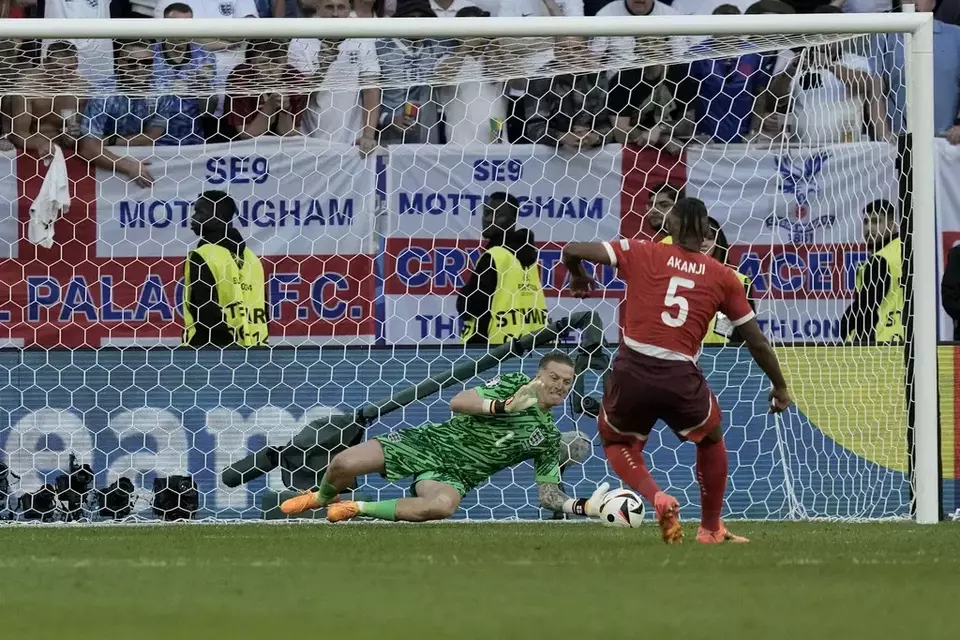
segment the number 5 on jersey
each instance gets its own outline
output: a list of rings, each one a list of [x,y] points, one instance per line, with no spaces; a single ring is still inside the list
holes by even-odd
[[[667,309],[661,313],[662,322],[668,326],[676,328],[682,326],[687,320],[689,309],[689,304],[687,299],[681,295],[678,295],[678,290],[683,289],[693,289],[696,283],[689,279],[675,276],[670,279],[668,288],[664,300],[664,305],[668,307],[677,307],[676,315],[672,315]]]

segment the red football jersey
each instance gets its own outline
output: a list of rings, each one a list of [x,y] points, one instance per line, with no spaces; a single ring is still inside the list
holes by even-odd
[[[642,353],[666,359],[695,359],[708,330],[709,323],[718,311],[726,315],[734,326],[739,326],[754,317],[743,286],[731,269],[709,256],[684,249],[677,245],[622,239],[615,242],[604,244],[621,279],[626,283],[625,318],[622,329],[624,345]]]

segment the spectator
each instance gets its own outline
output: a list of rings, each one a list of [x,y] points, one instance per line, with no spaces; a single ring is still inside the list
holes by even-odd
[[[528,17],[532,16],[543,17],[584,17],[584,0],[501,0],[497,17]]]
[[[692,87],[686,80],[686,67],[682,65],[651,65],[643,68],[623,70],[610,79],[609,117],[615,139],[623,144],[631,144],[642,147],[656,147],[672,154],[678,154],[693,132],[693,121],[688,118],[688,96],[683,95],[683,91]]]
[[[825,45],[803,48],[777,82],[777,86],[773,91],[777,96],[789,95],[792,107],[791,118],[796,136],[808,143],[832,143],[860,141],[868,130],[874,140],[890,140],[890,131],[881,77],[871,72],[867,59],[850,51],[848,43],[831,43]],[[818,8],[818,13],[840,13],[839,9],[830,5]],[[864,112],[869,115],[865,121]]]
[[[383,17],[383,4],[382,0],[351,0],[350,4],[351,8],[350,17],[357,18],[366,18]]]
[[[189,0],[191,17],[205,19],[222,19],[259,18],[256,0]],[[206,39],[196,40],[205,50],[213,53],[216,60],[216,75],[220,88],[224,87],[231,71],[245,59],[245,42],[241,39]],[[163,0],[157,5],[158,17],[172,17],[167,14],[167,10],[173,5],[168,1]],[[284,0],[269,0],[273,3],[284,2]]]
[[[751,4],[744,10],[744,15],[790,15],[798,12],[792,5],[780,0],[759,0]]]
[[[753,4],[755,0],[672,0],[671,8],[680,13],[686,15],[738,15],[744,12]],[[718,11],[721,7],[725,7],[723,11]],[[730,6],[736,11],[729,11]]]
[[[224,347],[235,346],[250,347],[266,345],[268,340],[268,308],[266,303],[263,268],[259,259],[249,248],[232,222],[237,212],[236,202],[226,192],[213,190],[202,193],[194,204],[190,229],[200,238],[197,247],[189,252],[183,268],[184,293],[183,318],[183,344],[192,347]]]
[[[530,81],[527,93],[523,98],[523,112],[525,116],[524,141],[529,143],[559,146],[571,151],[578,151],[600,146],[613,139],[611,123],[607,108],[607,93],[602,87],[599,73],[562,74]]]
[[[430,5],[434,13],[438,17],[456,17],[459,11],[473,4],[465,0],[430,0]]]
[[[384,82],[395,86],[382,91],[380,120],[381,130],[381,140],[384,144],[399,143],[424,143],[440,141],[439,108],[431,86],[441,60],[450,53],[449,46],[435,39],[427,38],[411,40],[391,38],[377,40],[377,52]],[[398,0],[395,18],[419,17],[424,18],[437,17],[427,0]]]
[[[849,342],[858,343],[903,344],[904,330],[902,315],[904,296],[901,280],[902,266],[902,244],[898,234],[895,207],[888,200],[875,200],[864,208],[863,230],[864,239],[871,254],[870,258],[859,266],[856,276],[856,288],[853,301],[841,317],[840,334]]]
[[[380,75],[380,70],[375,41],[366,39],[324,40],[313,39],[295,39],[290,46],[290,64],[308,79],[311,86],[320,87],[311,95],[302,123],[302,132],[314,138],[338,144],[357,144],[364,155],[375,149],[380,105],[380,90],[375,87]],[[307,0],[301,5],[307,14],[325,18],[339,18],[348,16],[350,8],[346,0]]]
[[[935,133],[946,136],[951,144],[960,144],[960,119],[957,114],[960,109],[960,27],[935,20],[934,25],[934,92],[933,96]],[[874,73],[879,75],[885,85],[887,100],[887,111],[893,133],[905,133],[907,98],[904,43],[902,34],[877,34],[872,37],[870,67]],[[916,0],[915,7],[918,12],[930,12],[935,9],[935,0]]]
[[[646,211],[643,220],[654,241],[671,243],[672,240],[665,227],[665,220],[667,215],[679,199],[686,197],[683,188],[666,183],[662,183],[653,186],[649,191]]]
[[[696,96],[693,101],[698,139],[707,142],[742,143],[755,125],[755,113],[761,104],[758,99],[770,86],[772,71],[776,62],[776,54],[745,53],[737,57],[721,59],[696,59],[691,63],[687,80],[691,85],[688,91]],[[692,47],[691,52],[698,58],[713,50],[718,43],[713,37]],[[736,15],[740,10],[734,5],[721,5],[715,9],[714,14]],[[744,40],[741,45],[746,48],[749,44]]]
[[[457,310],[463,322],[462,340],[468,344],[498,345],[543,328],[547,320],[546,304],[537,260],[538,256],[532,231],[516,227],[520,206],[517,198],[504,192],[497,192],[490,195],[484,207],[482,237],[487,242],[484,252],[479,258],[470,278],[458,294]]]
[[[678,15],[678,12],[667,5],[655,0],[615,0],[598,11],[596,16],[615,18],[620,17],[666,15]],[[595,57],[605,57],[610,58],[614,61],[632,61],[638,58],[636,51],[637,39],[632,37],[620,37],[614,38],[598,37],[592,39],[589,46],[590,53]],[[674,46],[678,46],[682,39],[676,41]]]
[[[935,14],[935,18],[947,24],[960,25],[960,0],[936,0]]]
[[[495,64],[498,57],[493,40],[482,38],[473,38],[457,42],[451,54],[444,59],[438,69],[438,77],[452,80],[448,98],[444,103],[443,110],[447,141],[454,144],[465,145],[473,143],[493,143],[504,142],[503,127],[506,117],[506,99],[504,93],[504,83],[481,80],[485,67]],[[469,5],[457,12],[456,17],[489,17],[490,13]]]
[[[960,342],[960,245],[955,245],[949,250],[947,263],[941,282],[941,302],[944,309],[953,321],[953,338],[954,342]]]
[[[107,146],[135,146],[152,145],[164,132],[163,124],[156,112],[156,99],[151,97],[136,97],[149,94],[152,75],[153,51],[144,40],[117,41],[114,80],[107,84],[100,95],[88,100],[84,112],[78,149],[78,153],[95,166],[120,173],[143,187],[149,187],[155,180],[149,171],[147,162],[126,156],[120,157]]]
[[[892,0],[831,0],[830,4],[841,9],[845,12],[850,13],[877,13],[890,12],[893,8],[893,4]]]
[[[31,71],[23,83],[34,91],[32,97],[12,96],[10,103],[12,119],[10,141],[19,149],[29,151],[44,159],[53,154],[55,144],[66,149],[73,149],[80,134],[79,114],[83,112],[89,90],[84,89],[87,85],[78,72],[78,52],[75,45],[63,39],[50,43],[40,68]],[[63,87],[69,87],[72,95],[63,92]]]
[[[207,129],[215,129],[217,125],[205,126],[204,119],[219,111],[219,96],[215,78],[216,62],[214,56],[198,44],[184,40],[168,40],[154,44],[154,89],[162,94],[158,101],[157,112],[164,124],[164,133],[157,141],[158,145],[188,145],[203,143],[207,136]],[[189,19],[193,17],[192,9],[184,3],[175,3],[167,6],[163,13],[165,19]]]
[[[286,136],[297,135],[299,122],[306,107],[307,98],[302,95],[283,94],[275,92],[263,93],[261,88],[268,86],[281,87],[288,91],[303,85],[303,77],[287,62],[288,46],[277,40],[265,40],[249,43],[246,50],[246,61],[233,69],[228,82],[228,123],[237,130],[237,137],[244,139],[265,135]]]
[[[76,39],[71,41],[77,49],[79,74],[95,85],[105,80],[113,71],[113,42],[108,39]],[[110,0],[45,0],[42,17],[57,19],[107,19],[111,17]],[[47,40],[43,42],[41,57],[46,57],[46,52],[52,41]]]

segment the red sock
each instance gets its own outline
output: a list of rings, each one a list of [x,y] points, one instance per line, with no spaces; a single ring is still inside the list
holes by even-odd
[[[617,475],[633,489],[640,493],[653,506],[655,495],[661,490],[648,471],[643,454],[644,441],[637,440],[629,445],[613,443],[604,445],[604,450],[607,458]]]
[[[724,441],[714,443],[704,443],[697,446],[697,479],[700,486],[702,511],[701,526],[709,530],[716,531],[720,529],[720,520],[728,472],[728,461]]]

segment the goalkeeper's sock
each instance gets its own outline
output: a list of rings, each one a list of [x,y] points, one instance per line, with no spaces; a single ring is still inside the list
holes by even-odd
[[[327,480],[326,473],[321,481],[317,496],[323,504],[328,504],[334,500],[339,494],[339,490],[331,483]]]
[[[718,531],[722,525],[720,519],[728,473],[728,459],[724,441],[714,443],[701,443],[697,448],[697,465],[696,469],[698,482],[700,486],[702,511],[701,526],[711,531]]]
[[[644,441],[638,440],[630,445],[618,444],[608,444],[603,446],[607,458],[617,475],[633,489],[646,499],[650,505],[655,504],[655,497],[661,490],[648,471],[643,454]]]
[[[397,511],[398,499],[375,502],[356,502],[361,515],[375,518],[383,520],[393,521],[397,521]]]

